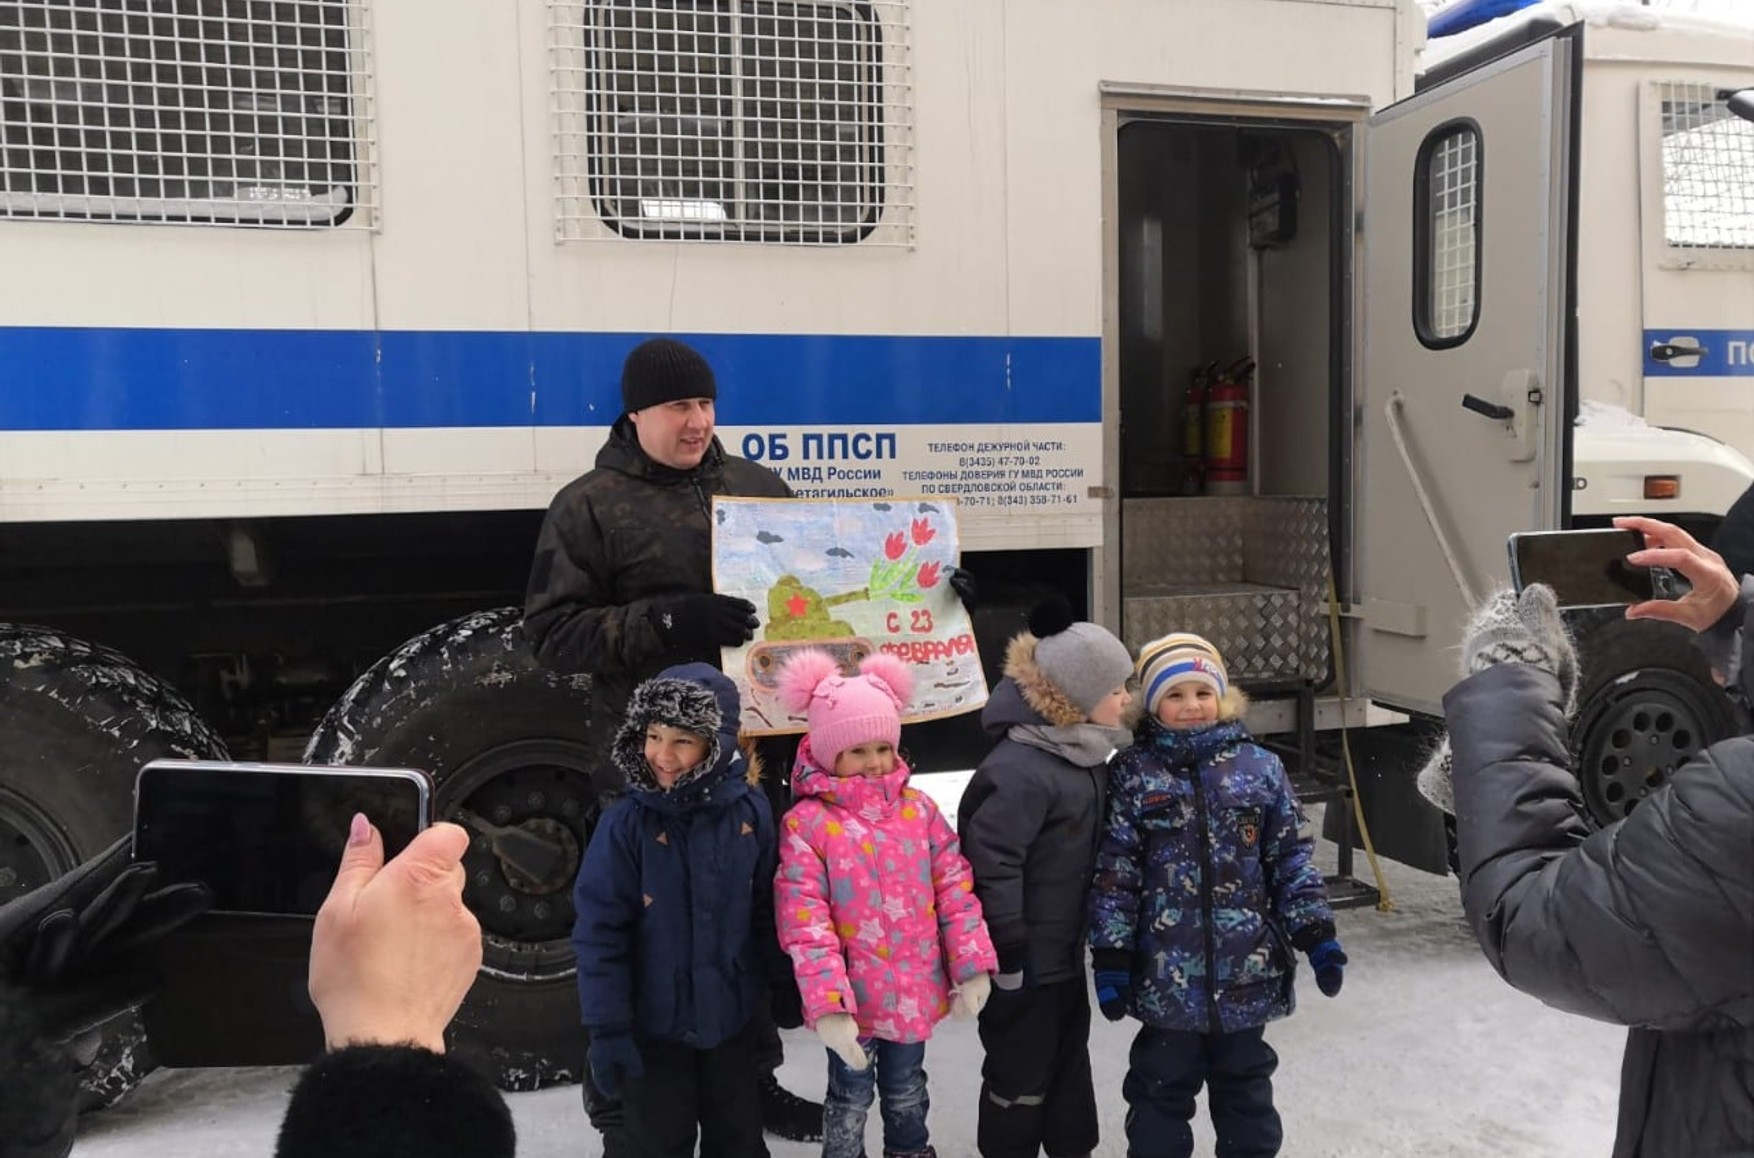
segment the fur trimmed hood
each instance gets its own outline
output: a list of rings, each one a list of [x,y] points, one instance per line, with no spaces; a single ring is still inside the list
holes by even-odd
[[[740,698],[732,681],[710,665],[696,663],[669,668],[637,687],[629,700],[626,715],[611,744],[611,760],[633,791],[683,800],[694,795],[683,790],[703,780],[722,781],[735,765],[742,767],[742,779],[750,786],[759,785],[760,763],[739,744]],[[645,731],[653,722],[699,734],[707,740],[706,758],[665,793],[659,786],[644,756]]]
[[[1050,726],[1067,726],[1085,722],[1087,716],[1068,696],[1049,679],[1036,661],[1037,636],[1025,631],[1013,638],[1006,648],[1004,675],[1015,683],[1025,703]]]

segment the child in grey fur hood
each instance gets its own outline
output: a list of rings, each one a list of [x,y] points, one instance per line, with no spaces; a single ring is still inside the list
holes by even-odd
[[[1029,629],[1008,646],[1004,676],[982,713],[983,726],[998,741],[966,788],[959,807],[959,834],[1000,962],[993,995],[981,1014],[979,1029],[985,1052],[976,1145],[984,1158],[1026,1158],[1043,1150],[1053,1158],[1072,1158],[1090,1153],[1098,1143],[1098,1122],[1088,1048],[1090,1013],[1086,967],[1088,896],[1105,810],[1107,761],[1131,736],[1123,724],[1133,660],[1123,643],[1097,624],[1075,621],[1064,599],[1038,606],[1029,616]]]

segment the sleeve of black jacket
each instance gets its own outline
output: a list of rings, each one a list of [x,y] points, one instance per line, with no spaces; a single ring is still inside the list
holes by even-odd
[[[1025,867],[1030,846],[1045,825],[1047,798],[1020,770],[1006,769],[1006,776],[984,767],[973,776],[960,802],[958,827],[963,855],[971,866],[975,888],[994,948],[1003,956],[1002,971],[1019,964],[1013,958],[1027,944],[1028,928],[1025,918]]]
[[[1690,761],[1619,824],[1589,833],[1568,756],[1559,684],[1550,674],[1524,665],[1498,665],[1461,682],[1445,699],[1453,755],[1463,904],[1469,922],[1490,963],[1511,985],[1555,1007],[1608,1022],[1676,1032],[1754,1024],[1754,739],[1723,741]]]
[[[32,1011],[30,993],[0,979],[0,1153],[12,1158],[61,1158],[68,1153],[73,1143],[76,1112],[77,1082],[75,1067],[62,1048],[50,1041]]]
[[[663,645],[651,621],[652,599],[639,599],[620,604],[613,602],[613,582],[606,572],[607,546],[588,502],[576,483],[560,491],[551,504],[540,531],[526,593],[524,627],[539,663],[557,672],[635,671],[663,652]]]
[[[509,1158],[515,1153],[515,1132],[506,1102],[487,1080],[454,1059],[412,1046],[354,1046],[330,1053],[307,1069],[295,1087],[280,1132],[276,1158]]]

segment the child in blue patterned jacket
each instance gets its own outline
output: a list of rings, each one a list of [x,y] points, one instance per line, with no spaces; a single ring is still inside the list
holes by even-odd
[[[1294,950],[1307,953],[1323,994],[1338,994],[1347,958],[1340,948],[1301,809],[1280,760],[1254,741],[1241,720],[1247,701],[1229,682],[1223,659],[1208,641],[1179,632],[1144,646],[1137,663],[1145,712],[1134,741],[1111,765],[1108,816],[1091,896],[1091,939],[1098,1005],[1111,1022],[1130,1013],[1144,1024],[1133,1042],[1123,1087],[1130,1158],[1186,1158],[1193,1153],[1192,1119],[1196,1095],[1205,1084],[1220,1155],[1267,1158],[1278,1153],[1283,1134],[1270,1083],[1278,1058],[1263,1038],[1264,1023],[1293,1011]]]

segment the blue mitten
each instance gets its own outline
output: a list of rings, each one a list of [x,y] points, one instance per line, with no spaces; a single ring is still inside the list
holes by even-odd
[[[1349,959],[1336,940],[1329,938],[1318,943],[1308,951],[1308,957],[1316,978],[1317,986],[1324,996],[1335,997],[1342,989],[1344,968]]]
[[[1100,1010],[1105,1018],[1113,1023],[1127,1016],[1132,990],[1132,979],[1129,956],[1125,951],[1110,950],[1097,950],[1093,955],[1095,967],[1094,976],[1096,994]]]
[[[643,1062],[636,1044],[629,1033],[604,1031],[592,1035],[589,1048],[589,1064],[593,1082],[600,1092],[612,1098],[620,1097],[623,1082],[643,1076]]]

